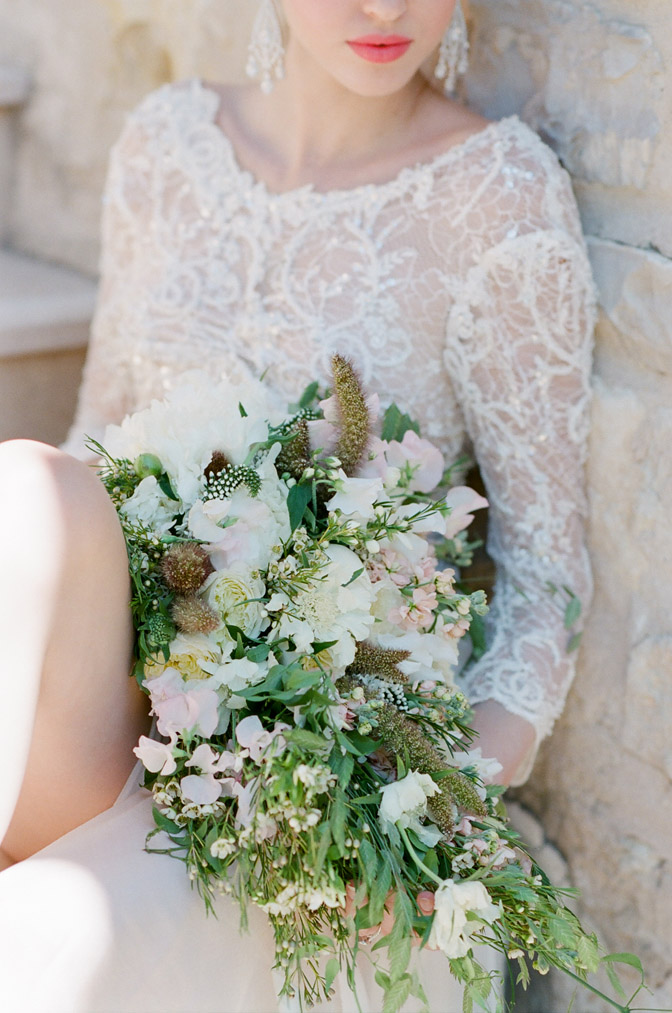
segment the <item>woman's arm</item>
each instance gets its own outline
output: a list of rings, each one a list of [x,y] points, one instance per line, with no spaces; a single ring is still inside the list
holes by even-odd
[[[478,706],[475,721],[484,755],[495,755],[504,765],[503,780],[520,784],[528,775],[537,746],[560,713],[574,674],[575,658],[570,641],[579,624],[569,622],[578,600],[585,611],[591,596],[591,574],[584,538],[586,507],[583,472],[589,421],[589,378],[594,320],[592,279],[583,247],[566,229],[539,227],[496,244],[469,274],[464,303],[454,309],[453,324],[459,320],[459,333],[451,337],[446,356],[490,500],[489,551],[497,566],[497,579],[488,626],[489,650],[464,673],[465,691]]]

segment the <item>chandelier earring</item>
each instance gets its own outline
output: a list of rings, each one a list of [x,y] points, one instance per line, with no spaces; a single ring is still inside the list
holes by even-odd
[[[284,78],[284,50],[280,20],[273,0],[263,0],[253,23],[252,35],[249,43],[246,70],[247,75],[252,78],[259,77],[262,93],[269,94],[273,89],[275,80]]]
[[[441,41],[437,63],[434,73],[436,78],[442,81],[446,94],[452,94],[455,90],[457,78],[465,73],[468,67],[469,43],[465,18],[461,0],[457,0],[452,20]]]

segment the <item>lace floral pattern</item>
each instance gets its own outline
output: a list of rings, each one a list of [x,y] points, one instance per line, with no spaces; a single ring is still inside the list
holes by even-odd
[[[103,427],[163,394],[187,368],[202,366],[229,378],[263,374],[280,393],[292,398],[312,377],[324,377],[335,349],[355,360],[364,379],[421,421],[423,431],[451,459],[471,446],[482,469],[491,505],[489,548],[499,568],[488,651],[464,676],[472,700],[493,699],[532,722],[543,737],[561,710],[574,670],[563,623],[564,601],[547,586],[568,587],[586,603],[590,595],[590,571],[584,547],[582,474],[588,423],[593,288],[570,184],[553,155],[516,116],[498,122],[426,163],[405,169],[390,182],[322,193],[308,186],[277,195],[239,166],[230,143],[217,124],[219,96],[197,81],[157,90],[132,114],[112,156],[105,203],[101,293],[77,416],[67,447],[77,453],[83,432],[100,437]]]

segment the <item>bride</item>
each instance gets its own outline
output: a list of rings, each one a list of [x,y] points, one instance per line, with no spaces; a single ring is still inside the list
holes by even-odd
[[[582,474],[588,419],[588,382],[593,314],[591,280],[570,185],[552,153],[515,116],[493,124],[447,97],[465,57],[464,20],[454,0],[263,0],[249,49],[253,86],[227,87],[196,80],[159,89],[132,114],[112,155],[106,195],[101,295],[75,424],[65,452],[23,441],[0,446],[2,569],[0,576],[0,642],[5,754],[0,792],[0,1008],[12,1011],[268,1011],[276,1009],[270,929],[258,911],[244,936],[229,900],[208,920],[179,863],[142,851],[151,822],[151,799],[139,786],[131,748],[150,725],[146,701],[128,675],[132,642],[125,549],[115,512],[85,457],[84,434],[100,438],[105,426],[163,394],[192,366],[230,377],[262,376],[290,400],[314,377],[324,377],[335,349],[353,359],[365,381],[421,421],[422,430],[451,460],[470,447],[480,465],[490,502],[490,551],[499,568],[488,652],[464,674],[484,755],[498,757],[505,784],[526,779],[538,744],[560,712],[574,669],[563,621],[568,592],[589,599],[590,577],[584,545]],[[420,955],[433,1013],[454,1013],[462,1004],[443,957],[425,952]],[[379,1009],[376,985],[362,966],[359,998],[364,1009]],[[348,1010],[353,1002],[343,982],[328,1009]],[[431,60],[435,79],[431,84],[420,70]]]

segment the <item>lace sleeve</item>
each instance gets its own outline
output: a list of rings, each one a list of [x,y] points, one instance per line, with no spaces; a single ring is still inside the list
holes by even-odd
[[[545,228],[499,242],[470,270],[462,302],[452,310],[449,325],[447,361],[489,497],[490,507],[488,549],[497,566],[497,579],[488,624],[488,651],[464,673],[464,686],[472,702],[492,699],[534,724],[539,744],[561,712],[574,672],[574,654],[567,651],[571,634],[564,624],[569,589],[586,609],[592,590],[590,568],[584,541],[585,501],[583,471],[588,430],[590,362],[594,321],[592,277],[581,241],[563,228]],[[534,756],[530,756],[512,783],[522,783],[528,775]]]
[[[101,278],[96,309],[75,419],[62,448],[77,457],[87,457],[84,441],[85,435],[100,439],[107,424],[120,421],[133,405],[131,358],[133,351],[134,317],[137,301],[142,295],[143,247],[148,237],[152,193],[153,163],[150,153],[149,135],[146,125],[147,109],[141,106],[128,120],[119,140],[112,150],[103,200]]]

